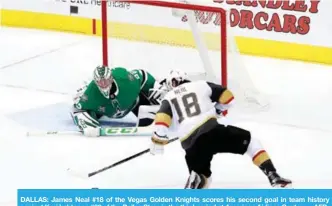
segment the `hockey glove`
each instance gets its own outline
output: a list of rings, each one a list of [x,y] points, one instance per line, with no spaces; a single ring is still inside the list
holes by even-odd
[[[88,86],[88,82],[84,81],[84,82],[83,86],[76,90],[76,94],[73,96],[73,100],[74,104],[80,103],[79,102],[81,98],[84,94],[84,93]]]
[[[156,133],[155,132],[151,139],[152,142],[150,148],[150,153],[153,155],[159,154],[163,154],[164,152],[164,145],[168,144],[169,140],[170,139],[166,136],[160,136]]]
[[[223,111],[217,108],[216,107],[216,111],[217,115],[222,116],[226,116],[227,114],[227,110]]]
[[[168,90],[165,84],[161,84],[157,82],[155,82],[154,87],[149,90],[149,96],[148,98],[151,103],[155,105],[160,105],[161,102],[164,97],[168,91]]]
[[[92,137],[96,137],[100,136],[100,127],[99,122],[89,115],[88,112],[84,112],[82,111],[80,112],[74,112],[72,115],[74,122],[79,128],[83,133],[85,136]]]
[[[230,103],[226,104],[216,103],[215,105],[216,113],[221,116],[226,116],[228,110],[233,106],[234,102],[234,101],[233,99]]]

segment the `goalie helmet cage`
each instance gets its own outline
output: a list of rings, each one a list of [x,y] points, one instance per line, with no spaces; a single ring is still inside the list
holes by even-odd
[[[181,20],[185,15],[187,18],[187,28],[190,32],[194,42],[193,44],[198,54],[194,59],[200,59],[202,68],[204,66],[204,75],[199,73],[197,78],[193,76],[193,79],[203,79],[217,83],[229,88],[240,102],[246,104],[241,104],[240,108],[248,108],[256,110],[258,109],[265,108],[269,104],[265,97],[262,96],[255,87],[244,65],[236,45],[235,38],[231,31],[228,20],[228,12],[224,9],[220,7],[197,5],[185,2],[150,1],[143,0],[141,1],[122,1],[120,2],[136,5],[146,6],[148,11],[149,7],[168,9],[172,11],[172,15],[167,15],[173,18],[176,17]],[[218,42],[214,38],[212,48],[218,47],[217,58],[211,61],[211,40],[207,39],[204,32],[199,27],[198,18],[196,12],[198,11],[204,12],[204,14],[213,13],[220,17],[219,20],[220,26],[213,28],[218,30],[217,36]],[[109,15],[112,15],[112,10],[108,10],[108,3],[112,1],[102,0],[101,5],[102,48],[103,64],[108,66],[113,57],[108,54],[110,50],[114,53],[111,45],[109,45],[110,30],[114,29],[109,24]],[[160,16],[159,19],[163,20],[166,16]],[[233,81],[229,81],[231,76]],[[192,59],[188,59],[188,61],[192,61]],[[187,72],[190,77],[191,74]],[[167,34],[162,35],[167,36]]]

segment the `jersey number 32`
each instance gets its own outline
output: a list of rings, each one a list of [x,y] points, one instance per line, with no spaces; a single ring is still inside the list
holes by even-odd
[[[201,113],[201,109],[199,105],[196,93],[193,92],[182,96],[181,101],[182,104],[184,109],[185,109],[185,112],[184,112],[181,109],[180,105],[179,104],[178,98],[175,98],[171,99],[171,103],[172,103],[179,117],[179,124],[187,117],[193,117],[198,115]],[[184,113],[187,116],[184,116]]]

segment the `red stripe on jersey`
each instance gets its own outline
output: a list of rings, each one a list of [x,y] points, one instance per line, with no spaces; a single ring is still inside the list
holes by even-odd
[[[261,154],[267,152],[264,150],[262,150],[258,152],[252,159],[254,160]]]
[[[233,99],[234,101],[234,96],[231,98],[226,102],[223,104],[229,104]]]
[[[168,127],[170,126],[166,123],[164,122],[156,122],[155,125],[162,125]]]

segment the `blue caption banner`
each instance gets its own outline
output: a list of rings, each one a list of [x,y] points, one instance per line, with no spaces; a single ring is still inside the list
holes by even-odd
[[[18,189],[18,205],[23,206],[74,206],[78,205],[99,206],[150,206],[154,205],[171,206],[192,206],[196,205],[213,206],[230,206],[234,205],[267,206],[277,205],[286,206],[300,206],[298,205],[323,206],[332,205],[332,190],[322,190],[274,189],[265,190],[261,189],[214,189],[206,190],[160,189],[151,190],[151,189],[132,190],[120,189],[101,190],[97,189],[51,190],[40,190]]]

